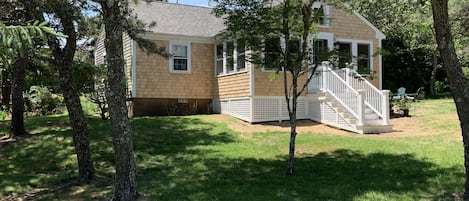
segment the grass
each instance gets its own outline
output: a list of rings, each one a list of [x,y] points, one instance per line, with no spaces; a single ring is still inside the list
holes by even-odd
[[[382,135],[335,135],[319,133],[301,133],[297,139],[296,175],[285,176],[289,134],[282,132],[265,132],[246,135],[229,129],[225,123],[213,121],[213,117],[209,116],[134,118],[132,122],[135,151],[138,169],[138,188],[144,200],[309,200],[453,200],[452,194],[463,190],[464,175],[463,156],[458,121],[454,118],[455,108],[451,99],[441,99],[416,102],[410,112],[428,135],[393,137]],[[54,116],[27,118],[27,128],[37,134],[0,148],[0,200],[8,196],[18,196],[34,189],[51,186],[72,180],[76,174],[76,162],[71,141],[71,131],[65,114]],[[113,171],[113,155],[109,122],[93,117],[89,118],[93,158],[97,172],[97,179],[94,183],[69,188],[40,196],[39,200],[108,200],[112,195]],[[0,120],[0,126],[7,126],[8,122]]]

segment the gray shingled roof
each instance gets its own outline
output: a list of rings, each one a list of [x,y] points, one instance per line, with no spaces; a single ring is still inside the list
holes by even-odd
[[[156,26],[152,27],[151,29],[154,33],[182,35],[189,36],[212,37],[221,32],[225,27],[223,23],[223,19],[218,18],[213,14],[211,8],[200,7],[169,3],[158,2],[148,3],[143,2],[132,6],[137,17],[147,23],[156,22]]]

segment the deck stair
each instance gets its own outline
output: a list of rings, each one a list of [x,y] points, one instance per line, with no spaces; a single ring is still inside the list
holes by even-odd
[[[314,76],[308,87],[308,94],[306,99],[308,107],[306,116],[311,119],[326,124],[346,130],[362,134],[371,133],[382,133],[392,131],[392,127],[389,122],[389,90],[379,90],[355,71],[350,69],[342,69],[334,70],[328,65],[323,65]]]

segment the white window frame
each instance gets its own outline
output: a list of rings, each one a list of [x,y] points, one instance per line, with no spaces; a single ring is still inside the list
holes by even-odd
[[[238,42],[235,41],[231,42],[233,45],[233,52],[229,59],[233,62],[233,71],[228,71],[228,58],[227,56],[228,42],[226,42],[220,43],[215,45],[215,72],[216,76],[221,76],[230,75],[234,74],[247,72],[246,63],[246,59],[245,62],[245,67],[243,70],[239,70],[238,67],[238,58],[237,43]],[[217,53],[217,48],[221,43],[223,47],[223,72],[219,73],[218,72],[218,66],[217,60],[218,62]],[[244,55],[246,55],[246,50],[244,50]]]
[[[370,61],[369,59],[370,64],[369,68],[370,72],[374,70],[374,66],[373,49],[374,51],[373,41],[365,40],[348,39],[340,38],[336,38],[336,42],[349,43],[351,44],[352,58],[352,62],[356,62],[356,58],[358,57],[358,44],[367,44],[369,45],[369,49]],[[353,68],[358,68],[358,66],[357,66]],[[359,69],[355,69],[353,70],[357,70]]]
[[[235,61],[234,65],[235,67],[236,72],[246,72],[246,48],[244,45],[244,50],[242,51],[238,51],[238,44],[236,41],[234,44],[234,54],[233,58]],[[243,70],[239,70],[239,64],[238,60],[240,55],[244,56],[244,68]]]
[[[215,75],[217,76],[226,74],[225,73],[225,65],[226,59],[224,49],[225,44],[223,43],[218,43],[220,44],[215,44],[214,52],[215,56]],[[218,46],[222,46],[222,56],[220,59],[218,56]],[[218,67],[218,63],[221,59],[222,63],[221,61],[222,66],[221,71],[219,74]]]
[[[368,68],[370,69],[367,69],[371,72],[373,68],[372,67],[372,63],[371,63],[373,55],[372,56],[371,45],[368,43],[357,43],[357,56],[356,60],[357,64],[357,71],[359,70],[358,67],[358,61],[360,58],[358,56],[358,46],[361,45],[368,45]]]
[[[327,40],[327,42],[328,50],[331,51],[334,49],[334,33],[326,32],[320,32],[316,34],[314,34],[309,36],[309,42],[308,46],[314,53],[314,46],[313,46],[315,38],[317,40]],[[313,57],[311,57],[310,64],[314,64]]]
[[[170,55],[171,53],[169,60],[170,60],[169,65],[169,69],[170,73],[189,74],[191,73],[191,44],[190,42],[178,41],[170,41],[169,49]],[[186,46],[187,48],[187,70],[175,70],[174,67],[174,60],[173,51],[175,45],[182,46]]]
[[[324,18],[324,23],[319,25],[319,27],[321,27],[326,28],[330,26],[330,8],[327,4],[317,1],[313,3],[313,9],[320,8],[322,5],[323,7],[324,14],[325,20]]]

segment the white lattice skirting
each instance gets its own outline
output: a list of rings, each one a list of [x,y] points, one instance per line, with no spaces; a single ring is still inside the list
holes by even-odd
[[[259,96],[257,97],[243,97],[239,98],[217,99],[213,99],[213,108],[214,112],[218,113],[227,114],[246,121],[251,122],[261,122],[274,121],[289,120],[287,105],[284,96]],[[305,97],[299,97],[297,107],[297,119],[306,119],[306,110]]]

